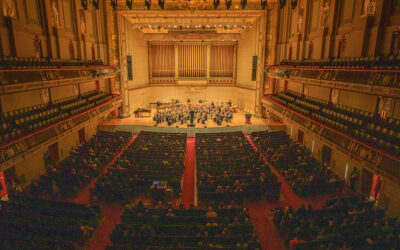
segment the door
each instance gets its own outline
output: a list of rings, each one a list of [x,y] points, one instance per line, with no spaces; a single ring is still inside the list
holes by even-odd
[[[83,127],[82,130],[81,128],[78,132],[79,138],[79,144],[81,144],[85,142],[86,141],[85,138],[85,131]]]
[[[304,132],[303,131],[299,129],[298,132],[298,142],[301,144],[303,144],[304,138]]]
[[[53,144],[48,147],[48,150],[51,163],[54,164],[58,161],[59,157],[58,144],[58,142],[57,142]]]
[[[365,197],[370,198],[371,191],[373,183],[373,175],[371,171],[370,171],[365,168],[363,168],[362,176],[361,181],[362,181],[361,186],[361,192]]]
[[[328,166],[330,166],[331,162],[331,158],[332,150],[331,148],[325,145],[323,145],[322,150],[322,164]]]

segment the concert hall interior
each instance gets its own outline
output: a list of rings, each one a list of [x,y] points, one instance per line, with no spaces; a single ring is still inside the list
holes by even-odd
[[[294,249],[400,249],[400,0],[0,0],[0,249]]]

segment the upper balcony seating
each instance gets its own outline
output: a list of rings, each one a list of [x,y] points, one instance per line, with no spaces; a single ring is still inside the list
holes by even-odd
[[[280,66],[291,66],[308,67],[331,68],[356,69],[400,69],[400,55],[396,57],[392,55],[386,55],[384,56],[356,57],[357,58],[340,58],[318,59],[290,60],[283,60],[280,62]]]
[[[70,97],[54,101],[52,104],[47,105],[41,104],[23,108],[21,109],[10,111],[0,115],[0,145],[29,133],[47,126],[76,114],[81,113],[102,103],[106,102],[113,97],[104,93],[99,93],[95,91],[91,91],[81,96],[81,98],[74,97]]]
[[[19,69],[50,68],[74,67],[83,67],[102,66],[105,64],[100,60],[88,60],[66,59],[61,59],[39,58],[32,58],[10,57],[0,57],[0,69]]]
[[[385,120],[381,120],[374,114],[368,111],[360,110],[347,106],[339,104],[335,105],[330,104],[326,101],[311,97],[302,98],[299,94],[293,94],[293,92],[288,92],[284,93],[280,93],[274,96],[270,96],[270,98],[277,102],[294,110],[337,129],[356,137],[397,155],[400,155],[400,119],[389,118]]]

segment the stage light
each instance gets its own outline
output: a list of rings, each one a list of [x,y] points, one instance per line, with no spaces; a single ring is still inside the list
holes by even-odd
[[[164,9],[165,0],[158,0],[158,4],[162,10],[163,9]]]
[[[99,9],[99,2],[98,4],[99,0],[93,0],[92,2],[93,6],[97,9]]]
[[[81,0],[81,5],[83,9],[87,10],[87,4],[88,6],[87,0]]]
[[[132,9],[133,4],[133,0],[126,0],[126,4],[129,9]]]
[[[247,4],[247,0],[241,0],[241,3],[242,9],[246,9],[245,8]]]
[[[148,11],[149,9],[150,11],[151,5],[151,0],[145,0],[145,5]]]
[[[262,9],[266,9],[265,8],[267,4],[267,0],[261,0],[261,3]]]
[[[291,3],[292,9],[295,9],[298,3],[298,0],[291,0]]]
[[[286,0],[281,0],[279,1],[280,7],[281,8],[283,8],[286,4]]]
[[[232,4],[232,0],[225,0],[226,9],[229,10]]]
[[[220,3],[220,0],[213,0],[214,9],[217,9]]]
[[[111,0],[111,5],[114,10],[118,9],[117,8],[117,0]]]

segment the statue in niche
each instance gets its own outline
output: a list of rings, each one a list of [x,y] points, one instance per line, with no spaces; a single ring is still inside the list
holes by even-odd
[[[13,17],[11,18],[15,17],[16,13],[16,8],[14,0],[3,0],[2,2],[3,12],[4,16]]]
[[[297,32],[300,33],[301,33],[302,29],[303,16],[301,15],[299,15],[298,22]]]
[[[366,16],[373,16],[375,15],[376,5],[376,0],[365,0],[364,3],[364,7],[363,14]]]
[[[324,28],[328,27],[329,15],[330,6],[329,1],[324,1],[324,5],[322,11],[322,27]]]
[[[85,34],[86,32],[86,26],[85,15],[85,11],[82,9],[80,12],[80,22],[82,34]]]
[[[60,28],[59,12],[55,1],[53,1],[52,4],[53,21],[53,26],[58,28],[59,26]]]

